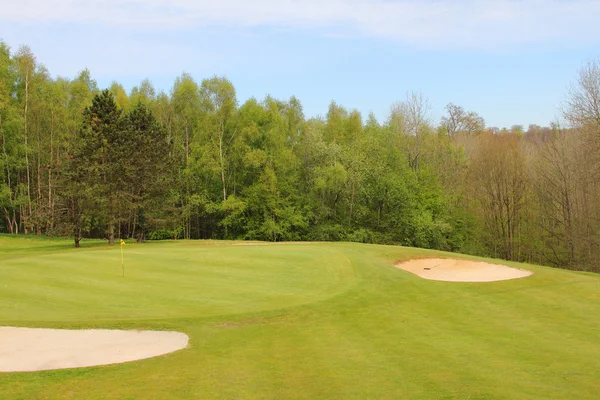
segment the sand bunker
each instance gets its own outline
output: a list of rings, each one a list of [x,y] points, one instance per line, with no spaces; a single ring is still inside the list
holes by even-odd
[[[459,282],[488,282],[521,278],[529,276],[532,272],[500,265],[473,261],[453,259],[419,259],[402,262],[395,266],[424,278],[431,280]]]
[[[177,332],[149,331],[89,330],[42,329],[32,328],[0,327],[0,372],[36,371],[45,370],[83,367],[128,362],[157,356],[172,352],[186,347],[188,342],[187,335]]]

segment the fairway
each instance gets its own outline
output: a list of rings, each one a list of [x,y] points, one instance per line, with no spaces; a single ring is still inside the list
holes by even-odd
[[[597,399],[600,391],[600,319],[600,276],[509,262],[501,264],[534,272],[527,278],[493,282],[464,283],[427,280],[395,267],[398,262],[416,258],[461,258],[496,263],[500,261],[404,247],[338,243],[251,243],[204,241],[157,242],[125,245],[125,278],[122,277],[120,248],[100,241],[85,241],[82,249],[73,249],[72,241],[0,236],[0,326],[88,329],[131,329],[177,331],[189,335],[189,347],[171,354],[122,364],[41,372],[0,373],[0,399],[432,399]]]

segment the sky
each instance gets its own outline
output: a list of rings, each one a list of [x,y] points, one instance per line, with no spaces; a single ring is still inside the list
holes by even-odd
[[[27,44],[52,75],[73,78],[86,67],[102,89],[116,80],[129,90],[147,77],[158,90],[169,92],[177,76],[184,72],[191,74],[198,82],[215,75],[225,76],[233,82],[240,103],[251,97],[261,99],[268,95],[284,100],[294,96],[301,100],[306,117],[324,116],[331,101],[361,112],[365,118],[372,111],[381,123],[386,120],[392,105],[405,99],[408,93],[419,92],[429,100],[431,121],[437,123],[450,102],[481,114],[488,126],[505,127],[534,124],[545,126],[558,119],[570,84],[576,80],[578,71],[586,62],[600,58],[600,0],[553,1],[549,0],[420,0],[124,0],[0,0],[0,38],[14,50]]]

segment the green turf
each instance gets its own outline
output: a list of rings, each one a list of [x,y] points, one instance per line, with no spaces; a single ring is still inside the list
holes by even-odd
[[[122,279],[119,247],[90,241],[84,249],[72,249],[70,241],[0,236],[0,325],[54,327],[134,328],[179,330],[190,335],[190,348],[168,355],[120,365],[29,373],[0,373],[0,399],[481,399],[597,399],[600,392],[600,280],[599,276],[528,265],[535,275],[524,279],[489,283],[450,283],[425,280],[392,267],[394,261],[423,256],[450,256],[443,253],[398,247],[351,244],[288,244],[239,246],[224,242],[187,241],[130,245],[125,248],[126,277]]]

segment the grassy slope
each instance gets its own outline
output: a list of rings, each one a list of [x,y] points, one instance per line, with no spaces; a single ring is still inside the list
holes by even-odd
[[[291,244],[256,246],[232,246],[225,243],[191,242],[146,244],[126,247],[126,279],[121,278],[118,246],[74,250],[67,241],[13,239],[0,236],[0,325],[71,327],[114,327],[181,330],[191,336],[191,348],[162,357],[118,365],[34,373],[0,374],[0,399],[95,399],[284,399],[596,399],[600,388],[600,343],[596,340],[600,327],[600,278],[594,275],[529,266],[536,273],[527,279],[489,283],[450,283],[427,281],[390,266],[396,260],[444,253],[396,247],[349,244]]]

